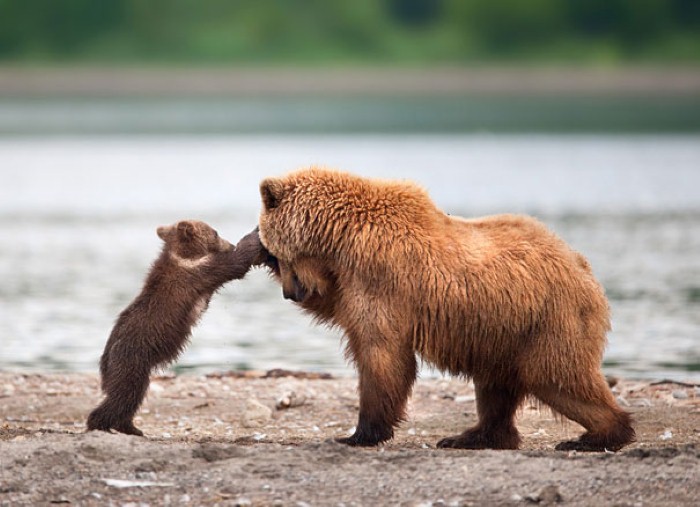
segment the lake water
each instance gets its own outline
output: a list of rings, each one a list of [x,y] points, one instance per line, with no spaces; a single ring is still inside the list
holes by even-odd
[[[0,143],[0,369],[96,371],[98,359],[116,316],[139,291],[143,277],[161,247],[154,230],[159,225],[190,217],[208,221],[233,242],[255,226],[259,209],[258,183],[263,177],[318,163],[370,176],[412,179],[426,187],[438,205],[449,213],[470,216],[502,212],[522,212],[536,215],[587,257],[610,297],[614,321],[605,361],[605,371],[633,377],[700,378],[700,137],[673,135],[435,135],[250,135],[202,136],[4,137]],[[309,319],[281,297],[281,289],[260,270],[241,281],[231,282],[214,299],[176,368],[203,372],[236,368],[270,369],[275,367],[351,373],[343,358],[340,333],[313,325]]]

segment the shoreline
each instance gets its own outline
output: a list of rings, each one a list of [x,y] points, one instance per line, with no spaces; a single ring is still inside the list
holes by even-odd
[[[134,97],[327,97],[361,96],[378,97],[450,96],[531,96],[536,97],[563,96],[655,96],[700,97],[700,67],[629,66],[608,68],[597,67],[549,66],[494,66],[415,68],[411,67],[384,68],[380,67],[207,67],[163,66],[151,67],[135,65],[113,66],[70,65],[60,66],[17,66],[0,63],[0,94],[3,98],[86,97],[94,98],[119,96]]]
[[[638,441],[617,453],[568,453],[553,450],[558,441],[574,438],[582,431],[578,424],[557,418],[539,405],[528,402],[519,410],[517,424],[524,441],[519,451],[435,450],[435,443],[442,437],[459,432],[477,420],[473,385],[457,379],[420,379],[415,386],[406,421],[397,429],[394,440],[378,447],[366,449],[349,448],[331,441],[350,432],[357,418],[356,377],[321,378],[320,374],[276,372],[156,376],[135,424],[145,432],[146,438],[84,431],[84,419],[100,398],[97,374],[60,373],[38,374],[0,372],[0,505],[31,505],[44,502],[91,504],[138,502],[152,504],[293,505],[299,501],[312,505],[364,505],[386,503],[405,505],[554,504],[562,501],[569,505],[696,505],[700,500],[700,388],[695,384],[659,383],[621,379],[613,388],[620,404],[634,415]],[[280,400],[287,400],[287,408],[275,409]]]

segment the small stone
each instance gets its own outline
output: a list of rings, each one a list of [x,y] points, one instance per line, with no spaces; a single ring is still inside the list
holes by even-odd
[[[659,436],[659,439],[662,440],[667,441],[665,440],[670,440],[673,436],[672,432],[670,430],[666,430],[663,434]]]
[[[461,403],[472,402],[476,400],[476,397],[473,395],[462,395],[454,397],[454,401],[457,403]]]
[[[159,393],[165,390],[164,387],[157,383],[153,382],[149,385],[149,391],[153,393]]]
[[[689,397],[687,392],[684,390],[674,390],[672,393],[673,398],[678,399],[686,399]]]
[[[245,411],[242,417],[242,425],[248,428],[264,426],[271,418],[272,414],[272,410],[268,407],[262,404],[254,398],[249,398],[246,402]]]
[[[541,503],[546,505],[563,502],[563,497],[559,491],[558,486],[554,485],[548,485],[541,490],[538,495],[540,504]]]
[[[278,399],[275,405],[277,410],[281,410],[296,407],[303,405],[306,401],[306,397],[302,395],[298,395],[293,391],[287,391]]]

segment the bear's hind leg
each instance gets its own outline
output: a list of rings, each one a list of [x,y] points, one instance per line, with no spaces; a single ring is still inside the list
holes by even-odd
[[[99,430],[107,432],[114,430],[126,434],[139,436],[143,436],[143,432],[134,425],[131,416],[123,414],[121,409],[114,404],[113,400],[107,399],[90,413],[87,422],[87,431]]]
[[[106,397],[99,406],[90,413],[87,422],[87,429],[106,431],[114,430],[126,434],[143,436],[143,432],[133,425],[133,419],[146,395],[149,384],[149,377],[150,369],[147,362],[140,361],[136,358],[130,362],[135,364],[129,369],[129,364],[126,360],[120,363],[107,365],[103,370],[102,385]]]
[[[571,450],[592,452],[611,451],[616,451],[635,440],[635,433],[632,427],[630,415],[618,407],[602,375],[598,375],[586,391],[582,388],[575,390],[558,389],[553,387],[538,389],[533,394],[557,412],[582,425],[587,431],[577,440],[561,442],[556,446],[556,450]]]
[[[438,448],[489,449],[518,449],[520,442],[520,437],[514,423],[515,412],[525,396],[520,390],[508,388],[500,385],[489,385],[475,381],[477,408],[479,420],[477,425],[456,436],[444,438],[437,443]]]

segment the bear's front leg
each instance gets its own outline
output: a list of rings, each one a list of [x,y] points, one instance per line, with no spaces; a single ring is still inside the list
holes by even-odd
[[[394,434],[394,427],[404,419],[406,403],[417,374],[417,364],[414,352],[411,348],[396,342],[399,340],[384,340],[381,345],[374,343],[368,344],[350,336],[348,342],[349,351],[357,366],[359,377],[359,390],[360,402],[359,419],[354,433],[351,437],[337,439],[338,442],[353,446],[374,446],[392,438]]]

